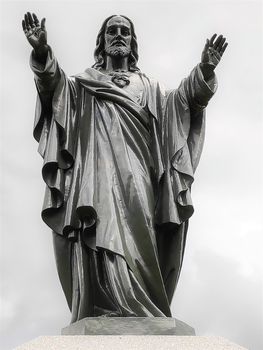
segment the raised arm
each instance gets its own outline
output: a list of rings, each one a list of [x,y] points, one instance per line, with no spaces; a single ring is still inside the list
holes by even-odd
[[[23,30],[27,39],[33,50],[31,57],[31,67],[35,75],[35,79],[40,93],[45,92],[50,92],[54,91],[56,85],[60,77],[60,71],[56,60],[54,57],[51,49],[47,42],[47,33],[45,25],[46,18],[43,18],[40,23],[37,17],[34,13],[27,12],[24,17],[22,24]]]
[[[217,81],[215,76],[214,71],[216,67],[220,61],[225,50],[228,44],[225,38],[221,35],[214,34],[211,39],[207,39],[206,43],[201,56],[201,62],[193,70],[187,78],[182,81],[178,89],[179,94],[186,107],[190,107],[190,109],[194,111],[198,111],[204,109],[215,92],[217,87]]]
[[[66,154],[63,150],[67,150],[71,156],[74,152],[74,137],[67,137],[74,135],[76,128],[76,87],[74,79],[68,78],[59,66],[47,41],[47,34],[45,26],[45,18],[42,19],[40,23],[36,15],[28,12],[25,16],[22,25],[25,35],[33,50],[31,55],[30,64],[34,74],[38,94],[37,98],[34,127],[34,137],[39,143],[39,152],[45,159],[45,163],[53,162],[54,154],[60,154],[58,149]],[[61,155],[60,163],[65,161],[64,168],[68,163],[68,156]]]

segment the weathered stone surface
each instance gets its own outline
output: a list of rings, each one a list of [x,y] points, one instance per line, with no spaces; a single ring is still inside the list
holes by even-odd
[[[38,338],[15,349],[16,350],[124,350],[122,349],[129,350],[248,350],[221,337],[209,337],[187,336],[109,336],[43,336]]]
[[[173,318],[161,317],[112,317],[108,318],[102,317],[88,317],[72,324],[62,330],[62,335],[195,335],[194,329],[182,321]]]

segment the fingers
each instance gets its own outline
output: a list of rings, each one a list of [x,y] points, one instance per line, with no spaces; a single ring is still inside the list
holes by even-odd
[[[213,46],[214,39],[216,38],[217,34],[213,34],[213,35],[210,40],[209,43],[210,46]]]
[[[35,24],[34,24],[32,16],[30,12],[27,12],[28,21],[31,28],[34,28]]]
[[[22,27],[24,32],[26,33],[27,31],[25,20],[22,20]]]
[[[210,43],[209,39],[206,39],[206,43],[204,49],[204,51],[207,51],[209,47]]]
[[[33,13],[33,17],[35,25],[38,26],[39,26],[39,21],[36,15]]]
[[[217,48],[221,41],[223,37],[222,35],[219,35],[214,44],[213,43],[213,48],[216,49],[217,49]]]
[[[215,39],[217,35],[218,34],[214,34],[211,38],[209,42],[209,46],[213,48],[221,57],[225,50],[228,45],[227,41],[226,43],[226,38],[221,35],[218,36],[216,40]]]
[[[217,50],[219,53],[222,48],[226,40],[227,39],[222,36],[222,38],[219,43],[216,49],[217,49]]]
[[[24,16],[24,21],[23,19],[22,25],[24,32],[25,30],[29,31],[30,29],[34,29],[34,28],[39,26],[39,21],[37,17],[33,12],[32,16],[30,12],[27,12]]]
[[[46,30],[45,25],[46,18],[43,18],[41,21],[41,28],[44,30]]]
[[[24,20],[22,22],[23,30],[29,31],[31,29],[35,28],[36,25],[34,21],[33,20],[32,16],[30,12],[27,12],[24,16]]]
[[[24,20],[27,31],[28,30],[31,28],[29,22],[28,16],[26,13],[24,16]]]
[[[222,56],[224,52],[228,45],[227,41],[223,46],[220,51],[220,55]]]

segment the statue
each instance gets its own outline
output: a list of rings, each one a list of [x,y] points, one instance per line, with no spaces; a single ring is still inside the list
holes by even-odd
[[[114,15],[105,20],[97,37],[95,53],[95,64],[84,72],[68,78],[59,65],[48,42],[44,18],[40,24],[36,15],[28,12],[22,23],[27,40],[33,48],[31,59],[38,94],[33,137],[39,142],[39,151],[44,160],[42,172],[46,187],[42,216],[43,220],[53,231],[55,253],[58,273],[72,316],[72,322],[91,316],[120,317],[171,317],[170,305],[178,280],[182,264],[189,218],[193,213],[190,190],[203,146],[204,136],[205,109],[217,86],[214,70],[227,47],[226,38],[215,34],[206,42],[200,62],[181,83],[178,89],[169,92],[164,90],[159,83],[143,74],[138,67],[138,49],[133,23],[125,16]]]

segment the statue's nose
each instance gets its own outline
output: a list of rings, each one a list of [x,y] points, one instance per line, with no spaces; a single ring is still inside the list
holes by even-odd
[[[116,34],[117,38],[120,37],[122,37],[121,32],[121,28],[117,28],[117,30]]]

